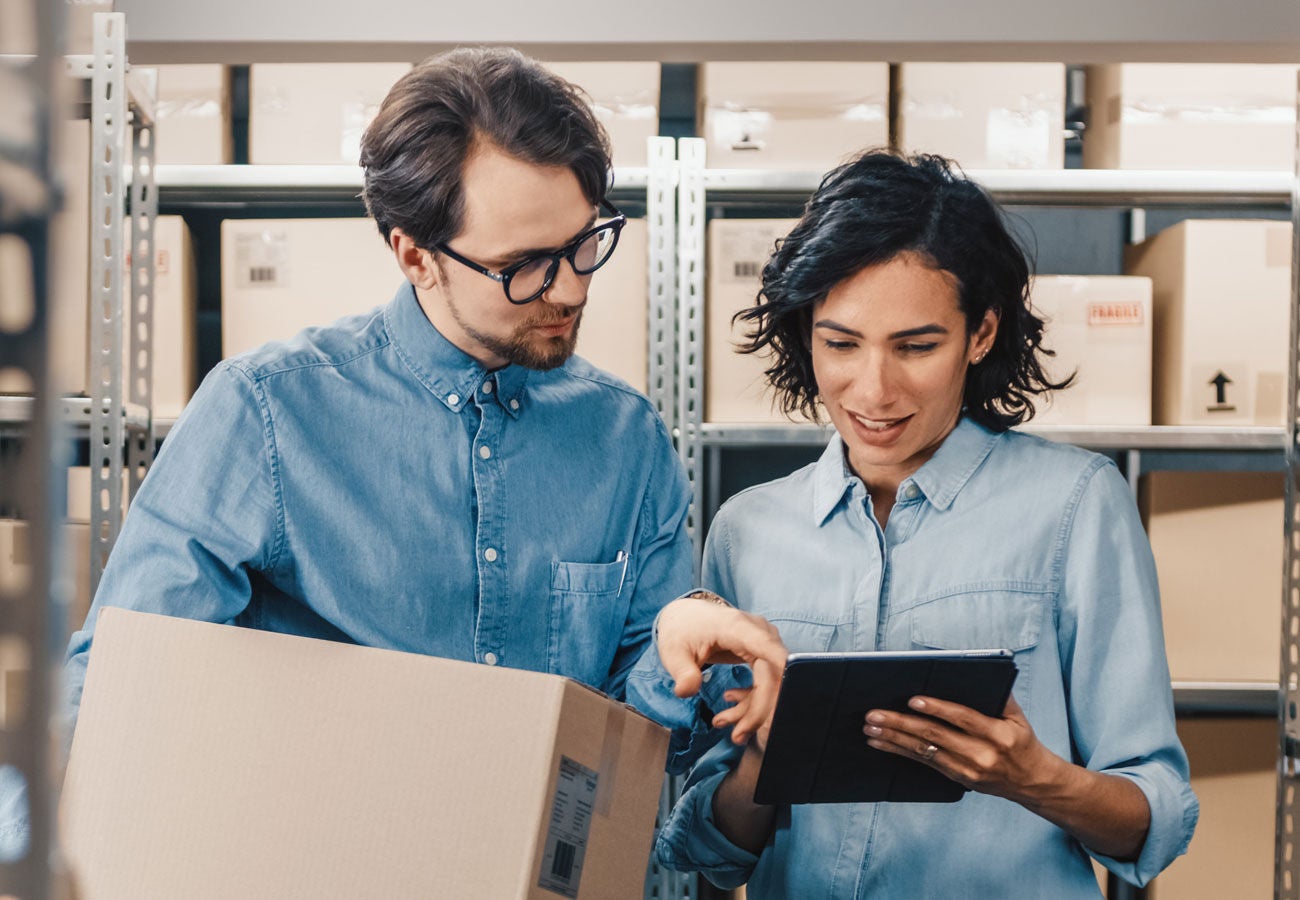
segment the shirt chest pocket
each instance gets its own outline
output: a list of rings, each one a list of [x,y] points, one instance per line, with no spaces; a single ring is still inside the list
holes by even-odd
[[[610,564],[553,561],[548,624],[547,671],[575,679],[598,688],[604,686],[622,637],[629,603],[620,596],[627,563],[621,560]]]
[[[963,650],[988,649],[1006,649],[1014,651],[1018,659],[1038,644],[1047,608],[1047,594],[1010,590],[986,590],[982,591],[966,591],[936,598],[917,605],[909,612],[911,643],[914,649]]]

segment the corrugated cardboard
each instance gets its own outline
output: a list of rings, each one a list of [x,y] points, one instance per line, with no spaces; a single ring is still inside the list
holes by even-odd
[[[272,340],[286,339],[307,326],[327,324],[341,317],[368,310],[389,302],[404,276],[371,219],[242,220],[229,219],[222,222],[222,354],[228,358]]]
[[[613,257],[592,278],[580,328],[577,353],[595,365],[618,376],[643,393],[647,390],[649,306],[648,236],[645,220],[631,218],[623,230]]]
[[[161,164],[210,165],[231,163],[233,157],[230,112],[229,79],[226,67],[218,64],[158,65],[155,113],[155,161]]]
[[[1140,480],[1140,507],[1155,557],[1160,584],[1167,656],[1174,681],[1278,681],[1281,608],[1283,588],[1283,475],[1275,472],[1150,472]]]
[[[1167,229],[1139,245],[1126,249],[1125,272],[1152,278],[1155,308],[1153,375],[1154,423],[1166,425],[1282,425],[1285,420],[1285,379],[1290,307],[1291,226],[1287,222],[1239,220],[1189,220]]]
[[[647,139],[659,134],[660,63],[656,62],[565,62],[545,64],[549,69],[582,88],[590,97],[597,117],[608,133],[613,147],[613,162],[615,166],[643,167],[647,165]]]
[[[754,305],[761,285],[761,271],[774,249],[777,240],[788,234],[797,219],[715,219],[708,223],[708,277],[705,320],[705,421],[717,423],[741,423],[790,422],[774,405],[774,397],[767,385],[764,370],[771,364],[767,355],[737,353],[736,349],[752,325],[731,319],[738,311]]]
[[[864,149],[888,145],[889,65],[869,62],[716,62],[700,66],[698,132],[707,139],[706,160],[710,168],[756,168],[825,171]]]
[[[143,897],[226,898],[412,897],[465,898],[628,898],[641,896],[667,747],[667,732],[626,707],[560,677],[105,608],[100,614],[62,799],[62,845],[85,900],[138,900]]]
[[[249,162],[255,164],[312,164],[359,165],[360,139],[392,85],[412,67],[405,63],[329,63],[311,64],[265,63],[250,66]]]
[[[1292,170],[1294,164],[1297,69],[1295,65],[1190,64],[1124,64],[1088,67],[1085,77],[1089,118],[1083,144],[1083,163],[1087,168],[1177,170]]]
[[[906,63],[900,66],[896,137],[898,145],[908,152],[929,152],[953,158],[966,169],[1058,169],[1064,167],[1064,98],[1066,79],[1064,64],[1048,63]]]
[[[1179,858],[1147,888],[1150,900],[1220,900],[1227,897],[1255,898],[1273,896],[1277,787],[1278,724],[1274,719],[1225,718],[1219,719],[1179,719],[1178,732],[1189,758],[1192,787],[1200,802],[1200,819],[1186,855]]]
[[[1056,354],[1043,360],[1049,376],[1056,382],[1075,372],[1075,382],[1063,391],[1055,392],[1048,402],[1038,407],[1033,423],[1066,426],[1111,425],[1147,426],[1151,424],[1152,286],[1149,278],[1114,276],[1039,276],[1032,281],[1031,294],[1034,311],[1046,320],[1043,345]]]

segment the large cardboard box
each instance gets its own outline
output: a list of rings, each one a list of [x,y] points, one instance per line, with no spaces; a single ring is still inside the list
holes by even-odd
[[[177,64],[156,66],[155,143],[155,162],[161,164],[210,165],[230,163],[233,159],[229,76],[225,66],[218,64]]]
[[[1086,90],[1089,118],[1083,144],[1083,162],[1087,168],[1176,170],[1292,170],[1295,162],[1297,65],[1189,64],[1121,64],[1089,67],[1086,72]]]
[[[1282,425],[1285,421],[1285,393],[1290,306],[1291,226],[1287,222],[1239,220],[1188,220],[1126,250],[1125,273],[1150,277],[1153,282],[1155,313],[1153,375],[1154,423],[1164,425]]]
[[[548,68],[582,88],[590,97],[595,113],[611,138],[614,166],[643,167],[647,165],[647,139],[659,134],[660,64],[656,62],[565,62],[545,64]]]
[[[1116,425],[1148,426],[1151,422],[1152,286],[1149,278],[1114,276],[1039,276],[1032,281],[1031,298],[1034,311],[1046,320],[1043,345],[1056,354],[1043,360],[1049,376],[1057,382],[1074,372],[1075,380],[1071,386],[1053,394],[1048,402],[1038,407],[1033,423],[1064,426]]]
[[[954,159],[966,169],[1058,169],[1064,167],[1064,99],[1066,82],[1065,65],[1054,63],[904,63],[899,70],[896,134],[897,145],[906,151],[934,153]]]
[[[1166,650],[1174,681],[1231,682],[1278,681],[1284,538],[1283,475],[1275,472],[1167,472],[1150,472],[1140,481],[1140,506],[1156,562],[1161,591]]]
[[[706,298],[704,379],[705,397],[704,421],[719,423],[789,423],[788,419],[779,410],[763,373],[771,363],[767,354],[739,354],[736,349],[752,326],[742,321],[732,321],[736,313],[755,304],[761,285],[762,268],[774,250],[777,240],[788,234],[797,219],[715,219],[708,223],[708,273]]]
[[[753,168],[824,171],[863,150],[889,144],[888,122],[889,75],[887,64],[863,62],[715,62],[700,66],[698,132],[707,139],[706,160],[710,168]]]
[[[100,614],[62,799],[62,833],[67,859],[85,900],[137,900],[142,897],[229,898],[407,897],[624,899],[641,896],[665,762],[668,734],[646,718],[582,685],[549,675],[110,609]]]
[[[648,382],[649,277],[647,228],[644,219],[630,219],[623,230],[613,257],[592,278],[580,328],[576,352],[595,365],[616,375],[644,393]]]
[[[249,162],[255,164],[310,164],[359,165],[360,139],[393,84],[412,67],[405,63],[321,63],[317,64],[265,63],[250,66]]]
[[[365,219],[225,220],[222,224],[222,351],[227,358],[272,340],[287,339],[307,326],[327,324],[341,317],[370,310],[389,301],[404,278],[392,252],[385,245],[373,220]]]
[[[1179,719],[1178,731],[1189,758],[1192,787],[1200,802],[1200,818],[1187,853],[1173,862],[1147,889],[1151,900],[1221,900],[1226,897],[1268,897],[1273,895],[1277,789],[1278,724],[1274,719],[1233,718]]]

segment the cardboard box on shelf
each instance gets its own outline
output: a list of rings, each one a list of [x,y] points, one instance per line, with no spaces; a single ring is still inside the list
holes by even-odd
[[[700,67],[698,132],[706,138],[706,164],[712,168],[754,168],[825,171],[862,150],[888,146],[889,72],[886,63],[852,62],[710,62]]]
[[[1152,900],[1219,900],[1224,897],[1269,897],[1273,892],[1277,789],[1278,726],[1274,718],[1180,718],[1177,729],[1189,759],[1192,787],[1200,802],[1200,817],[1187,853],[1173,862],[1147,889]]]
[[[58,558],[52,561],[54,578],[68,599],[69,620],[66,624],[66,630],[79,629],[85,619],[90,603],[90,531],[88,523],[71,521],[59,523],[61,545]],[[30,577],[31,547],[27,523],[16,519],[0,519],[0,587],[11,591],[26,585]],[[0,661],[0,668],[12,668],[9,663]]]
[[[1050,378],[1059,381],[1074,372],[1075,383],[1053,395],[1037,412],[1032,423],[1065,426],[1116,425],[1148,426],[1151,422],[1152,286],[1149,278],[1114,276],[1039,276],[1032,281],[1032,304],[1036,313],[1046,319],[1044,346],[1056,354],[1043,360]]]
[[[155,266],[153,286],[152,351],[152,409],[155,420],[177,418],[197,386],[196,344],[197,340],[197,276],[190,231],[181,216],[157,216],[153,227]],[[128,400],[131,395],[132,332],[128,321],[124,326],[123,396]],[[127,266],[131,266],[131,255],[128,251]],[[130,309],[124,309],[124,316],[130,317]]]
[[[1295,151],[1297,65],[1157,64],[1093,65],[1086,70],[1086,91],[1089,119],[1083,142],[1083,161],[1086,168],[1172,170],[1293,170]]]
[[[613,148],[613,161],[615,166],[643,167],[647,165],[647,139],[659,134],[660,63],[655,62],[558,62],[545,64],[548,68],[582,88],[589,96],[598,119],[608,132]]]
[[[754,304],[761,285],[761,271],[774,249],[777,240],[789,232],[797,219],[715,219],[708,223],[708,279],[705,306],[705,421],[717,423],[787,423],[791,422],[774,404],[774,396],[768,387],[764,371],[770,363],[766,355],[737,353],[736,348],[750,327],[746,322],[732,320],[737,312]]]
[[[66,489],[66,513],[64,517],[68,522],[78,524],[89,524],[94,500],[91,490],[91,468],[87,466],[71,466],[67,468]],[[124,518],[129,508],[129,472],[124,468],[122,475],[121,507]]]
[[[627,707],[561,677],[106,608],[100,616],[62,797],[61,820],[66,859],[84,895],[97,900],[155,897],[212,898],[314,896],[400,897],[597,898],[641,896],[663,776],[668,733]]]
[[[643,393],[647,391],[649,307],[648,235],[645,220],[630,218],[623,230],[613,257],[592,278],[580,328],[576,352],[596,366],[618,376]]]
[[[965,169],[1058,169],[1064,167],[1064,106],[1066,77],[1064,65],[1055,63],[905,63],[900,66],[895,140],[904,151],[934,153],[957,160]]]
[[[369,310],[389,302],[404,277],[371,218],[334,219],[230,220],[222,221],[222,351],[227,358],[273,340],[287,339],[308,326],[327,324],[341,317]]]
[[[1160,583],[1166,650],[1174,681],[1224,682],[1277,681],[1279,676],[1280,604],[1283,591],[1283,475],[1275,472],[1168,472],[1150,472],[1140,479],[1140,507],[1155,558]]]
[[[263,63],[250,66],[249,162],[253,164],[286,164],[359,165],[360,139],[393,84],[412,67],[405,63]]]
[[[233,159],[228,70],[221,64],[176,64],[156,66],[155,145],[155,162],[160,164],[213,165],[230,163]]]
[[[1285,393],[1290,306],[1291,226],[1287,222],[1240,220],[1187,220],[1125,250],[1125,273],[1152,278],[1155,314],[1153,373],[1153,423],[1164,425],[1282,425],[1285,420]]]

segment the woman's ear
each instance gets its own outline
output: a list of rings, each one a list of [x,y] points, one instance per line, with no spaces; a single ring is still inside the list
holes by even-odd
[[[969,361],[973,364],[980,364],[991,350],[995,341],[1000,321],[996,310],[988,308],[980,324],[971,336],[969,354]]]
[[[389,233],[389,244],[401,269],[409,282],[418,289],[427,290],[433,287],[438,281],[439,269],[431,253],[417,245],[413,239],[401,229],[394,227]]]

